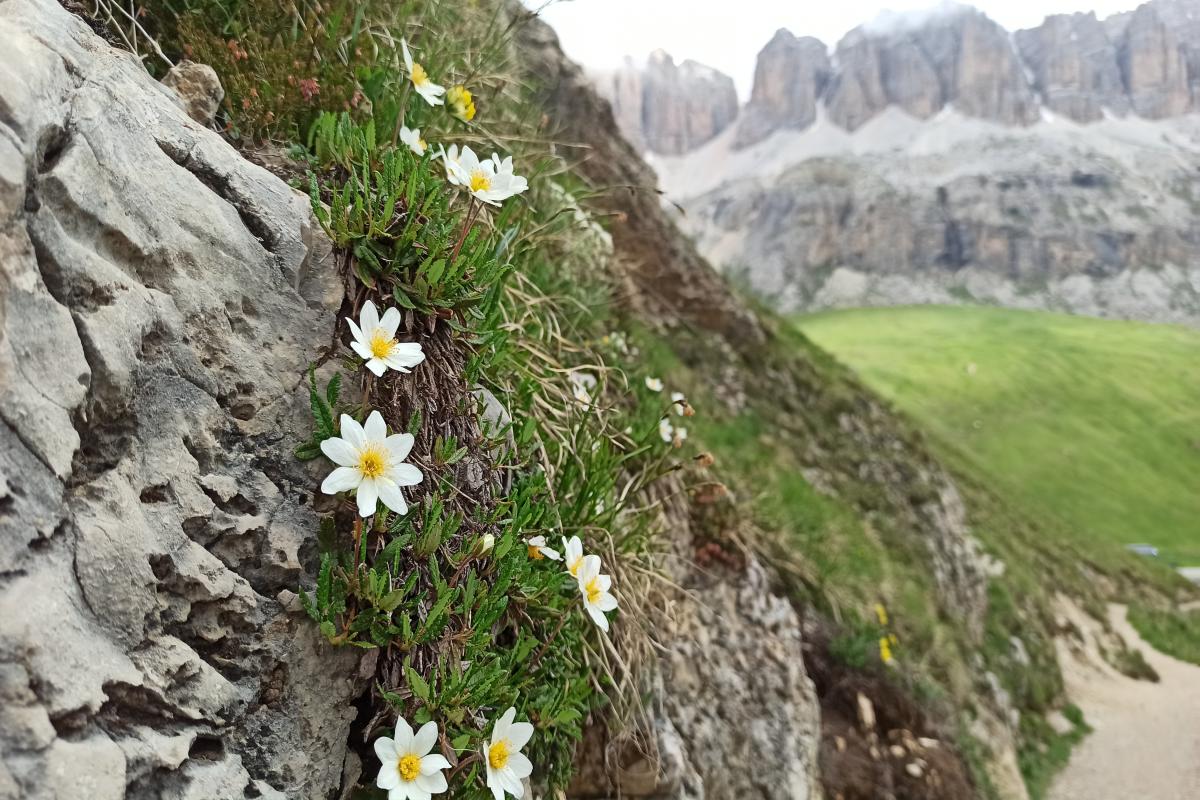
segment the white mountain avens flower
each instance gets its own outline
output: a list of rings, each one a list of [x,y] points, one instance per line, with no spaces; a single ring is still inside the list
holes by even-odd
[[[644,381],[646,388],[653,392],[657,393],[662,391],[664,386],[661,379],[654,377],[647,376]]]
[[[417,467],[404,461],[414,445],[414,437],[406,432],[387,436],[386,425],[379,410],[371,411],[364,426],[348,415],[343,414],[340,419],[340,437],[330,437],[321,443],[321,451],[338,466],[322,483],[321,490],[328,495],[346,491],[355,491],[359,514],[363,517],[374,515],[379,499],[388,508],[403,516],[408,509],[400,487],[418,485],[424,477]]]
[[[510,707],[494,725],[490,740],[485,746],[483,753],[486,769],[486,784],[496,800],[502,800],[506,793],[518,798],[524,795],[522,780],[532,774],[532,763],[520,750],[532,736],[534,728],[529,722],[514,722],[516,710]]]
[[[597,385],[597,379],[589,373],[577,370],[573,370],[568,373],[568,378],[572,386],[572,392],[573,396],[578,403],[585,407],[590,406],[592,402],[590,391]]]
[[[674,443],[675,435],[674,427],[668,418],[664,417],[659,421],[659,434],[663,442],[668,443]]]
[[[465,86],[460,84],[451,87],[447,92],[445,97],[448,109],[452,115],[464,122],[470,122],[475,116],[476,110],[472,94]]]
[[[464,146],[460,152],[456,145],[452,145],[444,154],[448,182],[466,189],[474,198],[497,207],[506,199],[525,191],[529,187],[526,178],[514,174],[511,157],[502,160],[495,153],[490,159],[480,160],[469,146]]]
[[[351,347],[366,363],[366,368],[379,377],[389,368],[405,374],[426,359],[419,343],[401,343],[395,337],[401,319],[400,311],[395,307],[388,308],[381,320],[374,302],[368,300],[361,309],[358,324],[352,318],[346,318],[353,336]]]
[[[402,125],[399,132],[399,139],[404,144],[414,153],[419,156],[423,156],[428,148],[427,142],[421,137],[419,128],[415,128],[411,129]]]
[[[604,613],[617,609],[617,599],[610,592],[612,582],[610,576],[600,573],[601,561],[598,555],[588,555],[584,559],[577,578],[579,587],[586,611],[596,625],[606,632],[609,630],[609,622]]]
[[[556,561],[562,560],[559,551],[547,546],[546,536],[539,535],[527,539],[528,554],[531,559],[537,560],[541,560],[545,558]]]
[[[489,533],[483,535],[479,545],[480,555],[485,555],[493,549],[495,544],[495,538],[493,534]]]
[[[683,427],[676,427],[674,431],[673,446],[677,448],[682,446],[683,442],[687,441],[688,433],[687,428]]]
[[[401,42],[403,59],[408,73],[415,89],[429,105],[435,106],[443,104],[444,87],[432,82],[422,65],[413,61],[406,40],[402,39]]]
[[[583,564],[584,556],[582,542],[578,536],[573,536],[568,539],[564,537],[562,541],[564,553],[564,565],[566,569],[572,576],[577,578],[580,570]]]
[[[443,772],[451,766],[444,756],[430,753],[438,739],[437,723],[431,721],[422,726],[415,734],[409,724],[403,719],[398,719],[394,738],[380,737],[374,741],[374,750],[382,764],[375,784],[388,792],[388,800],[429,800],[431,795],[443,793],[447,790],[447,780]]]
[[[676,391],[671,393],[671,399],[676,415],[683,416],[684,414],[686,403],[686,398],[684,394]]]

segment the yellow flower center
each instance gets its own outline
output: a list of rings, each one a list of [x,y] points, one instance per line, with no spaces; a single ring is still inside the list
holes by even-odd
[[[382,330],[376,330],[373,334],[370,343],[370,349],[374,357],[379,358],[386,358],[391,352],[396,342],[395,338],[390,338]]]
[[[485,172],[481,170],[475,170],[471,175],[470,188],[472,192],[483,191],[489,190],[491,185],[491,181]]]
[[[597,576],[588,581],[584,588],[587,596],[588,602],[593,605],[598,603],[603,591],[599,584],[599,577]]]
[[[420,87],[425,85],[430,82],[430,80],[424,68],[418,63],[414,62],[412,68],[412,81],[415,86]]]
[[[406,754],[399,759],[398,766],[398,771],[403,780],[409,782],[414,781],[420,773],[421,760],[415,754]]]
[[[505,767],[509,760],[510,756],[510,751],[507,739],[492,743],[489,749],[488,754],[488,759],[490,766],[494,769],[501,769]]]
[[[373,446],[368,446],[359,454],[359,470],[366,478],[377,478],[383,475],[386,468],[387,460],[383,452],[379,449]]]
[[[535,560],[540,560],[544,559],[544,555],[541,552],[539,547],[534,545],[528,545],[528,557]]]
[[[574,577],[578,577],[578,572],[584,560],[581,555],[581,557],[574,559],[568,566],[569,573]]]

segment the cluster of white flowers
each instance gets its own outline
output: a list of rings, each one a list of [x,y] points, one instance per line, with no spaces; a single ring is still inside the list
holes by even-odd
[[[659,421],[659,434],[662,441],[677,448],[682,446],[688,437],[688,431],[686,427],[673,424],[669,418],[665,416]],[[689,416],[693,413],[684,394],[674,390],[670,395],[673,408],[677,416]],[[658,394],[664,387],[663,381],[656,377],[647,376],[644,380],[647,389]]]
[[[611,592],[612,580],[609,575],[601,573],[601,558],[597,555],[584,553],[581,540],[578,536],[573,536],[569,539],[563,539],[565,569],[575,578],[586,612],[596,625],[606,633],[609,629],[609,622],[605,614],[618,608],[618,601]]]
[[[418,485],[424,478],[417,466],[404,462],[414,445],[414,437],[407,432],[388,435],[386,423],[378,410],[373,410],[363,425],[345,413],[340,418],[340,437],[331,437],[321,442],[321,451],[338,466],[322,482],[321,490],[325,493],[354,492],[360,517],[370,517],[376,512],[378,500],[397,514],[406,515],[408,508],[400,487]],[[347,318],[353,338],[351,347],[372,374],[380,377],[389,369],[405,374],[425,360],[420,343],[399,343],[396,333],[402,315],[396,307],[389,308],[381,319],[373,302],[368,300],[361,310],[358,324]]]
[[[426,723],[415,734],[407,721],[402,718],[397,721],[394,738],[383,736],[374,741],[374,750],[381,763],[375,785],[388,792],[388,800],[429,800],[434,795],[446,792],[449,785],[444,771],[451,768],[450,762],[441,754],[431,753],[439,740],[438,725],[432,721]],[[532,762],[520,751],[532,736],[534,729],[529,722],[515,722],[516,709],[511,707],[494,723],[492,733],[481,754],[486,770],[486,783],[496,800],[503,800],[505,792],[519,798],[524,794],[522,780],[532,774]]]
[[[527,190],[528,182],[526,178],[515,174],[511,156],[503,159],[495,153],[488,159],[481,161],[469,147],[464,146],[460,152],[457,145],[450,145],[449,149],[440,146],[435,157],[443,159],[448,182],[466,190],[472,197],[490,205],[498,206],[505,200]],[[451,87],[448,94],[446,88],[433,82],[422,65],[414,61],[406,41],[402,39],[401,46],[405,66],[415,91],[431,106],[442,106],[449,98],[451,114],[465,122],[471,121],[475,115],[475,107],[471,93],[462,85]],[[409,128],[402,125],[399,131],[399,140],[418,156],[424,156],[429,147],[418,128]]]

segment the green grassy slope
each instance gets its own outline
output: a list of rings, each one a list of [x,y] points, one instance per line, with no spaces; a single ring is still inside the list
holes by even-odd
[[[1200,332],[1183,328],[981,307],[916,307],[850,310],[805,316],[797,323],[807,336],[859,373],[866,382],[920,422],[943,449],[1029,512],[1056,520],[1083,538],[1121,544],[1144,542],[1161,547],[1167,560],[1200,565]]]

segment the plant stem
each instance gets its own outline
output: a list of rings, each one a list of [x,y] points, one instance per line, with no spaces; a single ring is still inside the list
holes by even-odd
[[[473,224],[480,205],[472,195],[469,200],[469,206],[465,217],[463,226],[447,266],[453,265],[456,260],[458,255]]]

